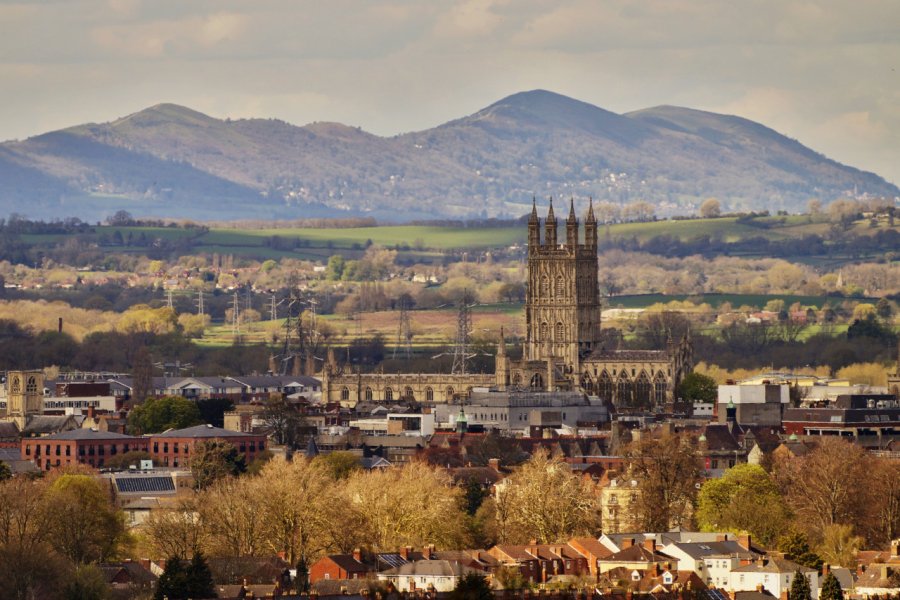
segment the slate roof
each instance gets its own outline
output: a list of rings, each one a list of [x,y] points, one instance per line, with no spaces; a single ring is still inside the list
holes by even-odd
[[[661,562],[673,560],[669,556],[656,552],[650,551],[642,545],[636,544],[611,555],[603,559],[604,562]]]
[[[371,569],[354,558],[352,554],[335,554],[326,556],[340,568],[348,573],[365,573],[371,571]]]
[[[418,560],[381,572],[381,574],[389,576],[426,576],[460,577],[469,573],[481,573],[480,570],[471,568],[457,561],[437,560]]]
[[[153,434],[153,437],[176,438],[216,438],[243,437],[250,434],[240,432],[227,430],[209,425],[199,425],[195,426],[176,430],[169,430],[165,432],[157,434]]]
[[[107,583],[112,583],[122,572],[126,573],[129,582],[141,586],[150,586],[159,578],[150,571],[139,563],[132,561],[125,561],[114,563],[102,563],[97,565],[104,577]]]
[[[34,436],[39,436],[54,433],[66,428],[73,429],[79,427],[79,420],[72,415],[37,415],[30,418],[22,431],[23,437]]]
[[[786,559],[775,557],[769,557],[763,561],[753,564],[736,567],[732,572],[745,573],[773,573],[784,574],[789,573],[793,574],[799,570],[802,573],[810,573],[816,570],[798,564],[792,561]]]
[[[729,556],[736,555],[742,558],[752,559],[758,554],[750,552],[736,541],[730,540],[728,541],[706,542],[684,542],[676,543],[673,545],[692,558],[699,559],[714,556]]]
[[[105,431],[100,431],[92,429],[75,429],[54,434],[38,439],[59,441],[66,440],[89,441],[103,441],[107,440],[122,441],[141,441],[143,438],[121,434],[115,432]]]

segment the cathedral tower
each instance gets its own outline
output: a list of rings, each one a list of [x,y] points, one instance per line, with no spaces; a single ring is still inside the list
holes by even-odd
[[[11,371],[7,373],[7,419],[17,422],[21,431],[25,427],[30,417],[41,414],[43,398],[43,372],[39,370],[32,370],[28,371]]]
[[[526,304],[526,338],[525,359],[531,361],[545,361],[552,358],[563,363],[577,373],[581,357],[593,350],[599,341],[600,323],[600,300],[599,295],[596,226],[591,206],[587,215],[584,243],[579,243],[579,224],[574,212],[574,202],[570,202],[570,212],[566,222],[566,244],[556,244],[557,221],[553,213],[552,199],[545,224],[544,244],[533,232],[539,232],[539,221],[534,206],[529,224],[528,277]]]

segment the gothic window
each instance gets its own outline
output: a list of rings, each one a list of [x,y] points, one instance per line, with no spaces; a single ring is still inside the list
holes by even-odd
[[[550,297],[550,282],[549,278],[545,275],[541,277],[540,288],[541,298],[546,299]]]
[[[384,400],[387,401],[392,401],[393,399],[393,392],[391,388],[387,387],[384,392]]]
[[[425,396],[426,402],[433,402],[434,400],[434,392],[432,388],[430,387],[426,387],[425,390]]]
[[[651,403],[651,396],[652,386],[649,378],[646,373],[642,371],[635,384],[635,396],[636,404],[642,407],[649,407]]]
[[[632,395],[633,387],[624,369],[622,371],[616,385],[616,404],[623,407],[632,406],[633,402]]]
[[[568,296],[565,286],[564,278],[561,275],[556,277],[556,286],[555,293],[557,298],[562,298]]]
[[[586,372],[581,375],[581,381],[580,385],[583,390],[592,396],[594,393],[594,383],[589,373]]]
[[[562,322],[557,322],[555,330],[555,334],[556,342],[559,343],[565,341],[565,327]]]
[[[455,392],[453,387],[448,387],[446,390],[446,401],[449,402],[453,400]]]
[[[521,386],[522,380],[521,374],[520,372],[516,372],[513,376],[512,380],[512,384],[517,387]]]
[[[542,375],[539,373],[535,373],[532,378],[530,384],[531,387],[537,389],[544,389],[544,383]]]
[[[600,375],[600,379],[597,388],[598,395],[605,400],[612,400],[613,390],[612,379],[606,371],[603,371]]]
[[[17,394],[21,392],[21,385],[19,377],[13,377],[11,382],[10,389],[10,393]]]
[[[341,390],[341,401],[349,401],[350,391],[348,387],[343,387]]]
[[[662,371],[659,371],[654,382],[654,400],[655,404],[660,405],[664,404],[666,400],[667,383],[663,375]]]
[[[32,394],[37,392],[37,387],[36,378],[32,376],[33,377],[29,377],[26,386],[26,394]]]
[[[371,387],[366,387],[364,393],[364,397],[366,401],[372,401],[373,399],[373,391]]]
[[[539,341],[544,342],[548,341],[549,337],[549,325],[545,322],[541,322],[540,328]]]
[[[405,399],[411,400],[415,400],[415,396],[412,388],[408,386],[407,386],[404,391],[404,395]]]

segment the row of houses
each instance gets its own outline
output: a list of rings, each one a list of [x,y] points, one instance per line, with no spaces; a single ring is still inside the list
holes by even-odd
[[[580,587],[587,585],[603,591],[622,590],[646,594],[664,594],[686,589],[699,593],[709,590],[726,592],[732,599],[739,592],[757,592],[760,598],[785,598],[796,576],[808,578],[813,599],[817,598],[824,578],[830,573],[836,577],[844,590],[862,596],[897,592],[889,577],[895,571],[900,572],[899,540],[893,541],[890,552],[877,555],[855,573],[846,568],[824,565],[822,573],[794,562],[780,553],[769,553],[753,545],[750,537],[723,533],[673,531],[661,533],[604,534],[598,538],[580,537],[557,544],[499,544],[487,550],[460,550],[440,551],[429,545],[417,551],[408,546],[396,552],[368,553],[358,550],[348,554],[333,554],[321,558],[311,566],[309,574],[312,587],[330,587],[338,581],[347,589],[374,580],[388,582],[400,592],[432,591],[441,592],[452,591],[462,576],[473,572],[485,575],[502,587],[508,586],[516,576],[521,586],[552,584]],[[721,595],[711,594],[708,598],[721,600]]]

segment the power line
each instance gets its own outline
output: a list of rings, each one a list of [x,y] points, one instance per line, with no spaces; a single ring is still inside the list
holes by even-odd
[[[399,309],[400,313],[399,318],[397,343],[395,345],[392,358],[396,359],[398,351],[401,347],[408,361],[411,357],[411,344],[412,334],[409,315],[408,297],[404,293],[399,300]]]
[[[454,349],[454,357],[452,369],[452,373],[465,375],[467,372],[467,367],[468,359],[474,356],[469,354],[470,334],[472,330],[472,322],[470,298],[468,291],[464,290],[463,295],[460,301],[457,320],[456,337]]]

